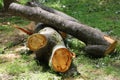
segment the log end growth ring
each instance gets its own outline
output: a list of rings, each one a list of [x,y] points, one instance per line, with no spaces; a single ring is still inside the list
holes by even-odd
[[[117,46],[117,41],[112,39],[108,36],[104,36],[104,39],[108,41],[110,44],[110,45],[105,52],[105,55],[107,55],[115,50],[116,44]]]
[[[52,65],[54,70],[58,72],[64,72],[68,70],[70,66],[72,61],[72,55],[73,57],[72,53],[67,49],[65,48],[59,48],[61,49],[57,49],[54,54],[52,58]]]
[[[27,43],[27,45],[30,50],[34,51],[38,50],[43,47],[47,44],[47,40],[45,36],[41,34],[36,33],[32,35],[28,38]]]

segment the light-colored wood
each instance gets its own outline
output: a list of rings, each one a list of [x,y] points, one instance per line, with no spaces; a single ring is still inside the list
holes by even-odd
[[[108,41],[110,44],[106,51],[105,50],[105,55],[107,55],[115,50],[116,44],[117,46],[117,41],[113,39],[108,36],[104,36],[104,39]]]
[[[62,44],[63,45],[59,44],[55,46],[54,47],[52,53],[52,54],[49,61],[49,65],[54,71],[59,72],[66,72],[69,68],[71,64],[72,60],[73,57],[74,59],[75,55],[74,53],[73,53]]]
[[[36,33],[32,35],[28,38],[27,43],[27,45],[30,50],[34,51],[38,50],[43,47],[47,44],[47,40],[45,36],[41,34]]]
[[[56,50],[53,56],[52,61],[53,69],[56,71],[60,72],[64,72],[68,70],[70,66],[72,60],[72,56],[71,53],[68,49],[64,48],[59,48],[61,49]]]

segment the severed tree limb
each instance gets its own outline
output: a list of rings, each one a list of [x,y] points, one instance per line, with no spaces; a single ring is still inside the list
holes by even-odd
[[[49,63],[49,66],[54,70],[58,72],[64,72],[68,70],[71,64],[72,60],[72,52],[69,51],[65,46],[62,38],[60,34],[55,30],[49,27],[44,27],[46,28],[41,29],[39,32],[32,35],[28,38],[27,43],[28,46],[30,50],[34,51],[36,54],[37,59],[41,61],[41,60],[44,61],[46,62],[44,63]]]
[[[82,41],[87,45],[85,49],[88,53],[96,55],[97,54],[97,56],[103,56],[108,54],[112,52],[115,48],[117,41],[111,38],[100,31],[86,25],[69,20],[63,17],[50,12],[46,11],[39,7],[34,7],[24,6],[19,4],[13,3],[11,3],[9,7],[9,11],[14,15],[23,17],[36,22],[41,22],[45,24],[52,25],[50,26],[56,29],[67,33],[77,38]],[[98,47],[101,45],[103,47]],[[98,50],[98,51],[96,54],[96,50]],[[94,50],[93,48],[94,45]],[[92,49],[92,53],[91,51]]]
[[[40,7],[42,9],[51,13],[53,13],[57,15],[65,18],[66,19],[80,23],[79,22],[79,21],[74,18],[70,16],[65,14],[65,13],[59,11],[49,7],[45,6],[37,1],[30,1],[32,2],[27,2],[26,6],[27,4],[27,6],[36,7]]]

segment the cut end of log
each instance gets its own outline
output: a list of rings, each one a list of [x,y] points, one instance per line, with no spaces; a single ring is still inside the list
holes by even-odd
[[[72,54],[68,49],[64,48],[59,48],[61,49],[57,49],[54,54],[52,60],[52,65],[54,70],[58,72],[64,72],[68,70],[70,66],[72,61],[72,57],[73,55]]]
[[[36,33],[32,35],[28,38],[27,43],[27,45],[30,50],[35,51],[43,47],[47,44],[47,40],[45,36],[41,34]]]
[[[114,51],[117,44],[117,42],[118,41],[114,40],[108,36],[104,36],[104,39],[108,41],[110,44],[110,45],[107,49],[105,53],[105,55],[107,55]]]

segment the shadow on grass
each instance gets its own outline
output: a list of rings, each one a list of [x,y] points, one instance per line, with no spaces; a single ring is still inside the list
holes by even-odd
[[[49,72],[53,74],[56,74],[57,76],[61,76],[63,80],[64,79],[70,77],[74,78],[75,77],[79,76],[80,74],[77,69],[77,66],[72,62],[70,67],[66,72],[60,73],[62,72],[57,72],[53,70],[48,66],[48,62],[44,61],[45,60],[40,60],[36,59],[37,64],[43,67],[42,70],[42,72]]]

